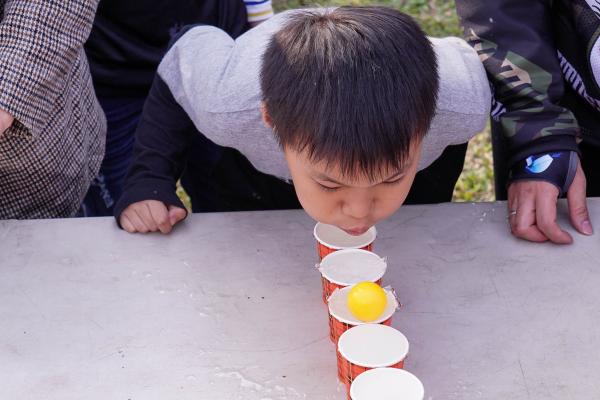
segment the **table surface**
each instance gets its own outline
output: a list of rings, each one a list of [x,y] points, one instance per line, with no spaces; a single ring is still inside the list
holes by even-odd
[[[193,215],[170,235],[130,235],[117,229],[111,218],[34,221],[0,221],[0,391],[4,399],[176,399],[213,400],[344,399],[344,388],[337,383],[335,350],[328,338],[328,319],[321,297],[320,276],[314,268],[316,253],[312,232],[313,222],[301,211]],[[411,347],[405,367],[423,380],[427,399],[600,399],[600,249],[598,236],[577,237],[574,245],[531,244],[512,238],[507,231],[505,204],[497,203],[404,206],[393,218],[379,225],[375,251],[390,261],[384,282],[396,288],[403,306],[392,323],[408,337]],[[600,229],[600,200],[590,200],[593,223]]]

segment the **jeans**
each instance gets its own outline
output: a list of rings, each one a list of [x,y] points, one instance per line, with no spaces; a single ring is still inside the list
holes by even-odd
[[[134,136],[142,111],[145,98],[112,99],[98,99],[107,117],[107,135],[105,155],[98,175],[94,180],[88,191],[78,215],[87,217],[98,216],[112,216],[114,205],[121,195],[126,174],[132,159],[133,154]]]

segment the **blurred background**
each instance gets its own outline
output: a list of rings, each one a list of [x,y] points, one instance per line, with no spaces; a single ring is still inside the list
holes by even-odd
[[[324,1],[319,2],[298,0],[272,0],[276,11],[294,8],[316,6],[363,5],[383,5],[393,7],[413,16],[430,36],[463,36],[455,9],[455,4],[453,0],[384,0],[380,1],[364,0],[344,1],[340,0]],[[470,142],[463,172],[454,191],[454,201],[494,201],[494,189],[492,155],[489,127]]]

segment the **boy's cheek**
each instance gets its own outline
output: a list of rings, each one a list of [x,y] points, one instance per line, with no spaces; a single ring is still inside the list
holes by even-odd
[[[330,205],[328,201],[317,194],[312,195],[305,193],[302,195],[298,193],[299,200],[305,212],[316,221],[328,224],[332,224],[335,216],[335,208]]]
[[[374,221],[374,225],[390,217],[401,208],[405,201],[411,186],[413,180],[409,180],[411,181],[405,186],[396,191],[394,191],[386,196],[381,198],[380,201],[377,202],[373,211]]]
[[[384,220],[388,218],[401,208],[403,201],[402,202],[396,203],[388,207],[384,208],[380,210],[376,210],[376,213],[377,219],[376,223],[380,221]]]
[[[338,203],[334,196],[328,195],[320,192],[320,190],[298,185],[295,188],[299,201],[306,213],[315,221],[336,226],[340,223],[339,218],[339,210],[336,208]]]

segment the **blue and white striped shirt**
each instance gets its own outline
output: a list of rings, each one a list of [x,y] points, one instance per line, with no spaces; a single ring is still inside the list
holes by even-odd
[[[247,10],[248,17],[248,21],[252,23],[258,23],[263,21],[273,16],[274,12],[273,11],[272,4],[271,0],[244,0],[245,5]]]

